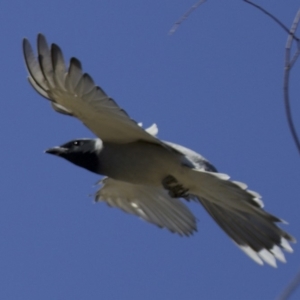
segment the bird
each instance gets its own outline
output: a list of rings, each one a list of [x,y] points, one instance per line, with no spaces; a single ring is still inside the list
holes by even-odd
[[[95,194],[95,202],[106,202],[109,206],[121,209],[161,228],[165,228],[181,236],[189,236],[197,232],[197,219],[186,204],[192,201],[201,204],[207,212],[236,245],[258,264],[262,265],[266,264],[277,268],[277,261],[286,262],[284,252],[294,252],[290,244],[296,242],[295,238],[279,227],[277,223],[286,223],[283,220],[265,211],[261,196],[256,192],[249,190],[246,184],[236,181],[232,181],[228,175],[218,172],[214,166],[200,154],[181,145],[161,140],[157,137],[158,129],[156,123],[145,129],[135,121],[111,98],[107,95],[101,87],[96,86],[91,76],[83,72],[81,62],[76,58],[71,58],[67,68],[60,46],[53,43],[49,46],[44,34],[38,34],[37,41],[37,57],[28,39],[23,38],[23,50],[29,83],[40,95],[49,100],[52,107],[56,112],[77,118],[95,134],[96,138],[84,138],[72,140],[60,146],[49,148],[45,152],[65,159],[78,166],[102,176],[99,182],[100,187]]]

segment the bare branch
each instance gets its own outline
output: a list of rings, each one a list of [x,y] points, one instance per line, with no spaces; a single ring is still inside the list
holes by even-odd
[[[289,127],[293,138],[297,148],[300,154],[300,143],[294,124],[291,112],[289,93],[289,85],[290,71],[294,65],[298,58],[300,54],[300,42],[299,38],[295,35],[300,19],[300,9],[299,9],[289,30],[280,20],[260,6],[248,0],[243,0],[247,3],[255,7],[267,15],[273,20],[282,28],[288,33],[288,37],[286,45],[285,58],[284,76],[283,80],[284,100],[286,115]],[[300,284],[300,271],[287,286],[277,300],[287,300],[293,293],[297,289]],[[297,49],[291,60],[291,49],[294,40],[297,45]]]
[[[278,298],[277,300],[287,300],[289,298],[299,285],[300,281],[300,271],[287,286],[282,293]]]
[[[191,13],[195,10],[202,4],[207,0],[200,0],[194,4],[178,21],[173,25],[169,32],[169,35],[172,35],[177,29],[181,24],[184,21],[188,18]]]
[[[300,53],[300,45],[299,40],[295,40],[297,41],[297,50],[294,55],[292,59],[290,59],[291,53],[291,49],[293,41],[295,37],[295,32],[298,26],[300,19],[300,10],[298,10],[290,30],[289,33],[286,45],[285,59],[284,80],[283,78],[284,84],[283,88],[284,90],[284,98],[285,108],[288,124],[293,138],[297,148],[300,154],[300,143],[294,124],[292,117],[290,104],[289,91],[289,85],[290,71],[297,59]]]
[[[300,9],[297,13],[290,29],[285,26],[281,21],[265,9],[249,0],[244,0],[244,2],[248,3],[261,11],[268,16],[273,20],[283,29],[288,33],[288,39],[286,44],[285,61],[284,76],[283,80],[284,100],[286,115],[289,127],[293,138],[297,148],[300,154],[300,142],[294,124],[292,117],[290,105],[289,92],[289,85],[290,71],[293,66],[298,58],[300,54],[300,39],[295,35],[300,19]],[[290,57],[291,49],[294,39],[297,45],[297,49],[291,60]]]

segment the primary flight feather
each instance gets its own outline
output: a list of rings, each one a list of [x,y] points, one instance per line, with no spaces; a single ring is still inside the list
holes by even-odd
[[[229,175],[218,173],[215,167],[199,154],[183,146],[161,140],[156,137],[157,131],[156,124],[145,130],[133,120],[99,87],[95,85],[91,77],[82,71],[81,62],[73,57],[67,70],[61,49],[55,43],[49,47],[44,36],[39,33],[37,43],[38,53],[36,57],[28,40],[24,38],[23,45],[24,56],[29,75],[29,81],[35,90],[50,101],[55,111],[78,118],[98,137],[94,139],[78,139],[47,150],[46,152],[63,158],[92,172],[105,176],[100,182],[101,186],[95,197],[96,201],[104,201],[111,206],[124,210],[160,227],[164,227],[177,234],[188,236],[197,230],[196,218],[182,201],[189,200],[200,202],[214,220],[243,251],[259,264],[267,263],[276,268],[276,259],[285,263],[285,258],[282,250],[293,252],[289,242],[296,242],[293,237],[276,225],[283,221],[263,210],[263,203],[258,193],[248,190],[246,184],[229,180]]]

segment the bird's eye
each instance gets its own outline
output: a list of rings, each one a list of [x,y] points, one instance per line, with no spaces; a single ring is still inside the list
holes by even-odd
[[[81,144],[80,141],[74,141],[73,144],[75,146],[79,146]]]

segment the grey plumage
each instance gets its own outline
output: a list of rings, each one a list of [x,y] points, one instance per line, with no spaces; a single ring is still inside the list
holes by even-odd
[[[164,227],[180,235],[190,236],[197,229],[196,218],[182,201],[187,200],[195,201],[201,204],[218,224],[243,251],[259,264],[267,263],[275,267],[277,259],[284,262],[285,258],[281,249],[292,252],[289,242],[295,242],[294,238],[276,225],[281,220],[265,211],[259,194],[249,190],[244,183],[230,181],[228,175],[218,173],[215,167],[199,154],[187,148],[173,143],[162,141],[156,137],[157,131],[156,124],[145,130],[133,120],[99,87],[95,85],[89,74],[83,74],[81,64],[75,57],[71,59],[67,70],[60,47],[52,43],[50,50],[45,38],[41,33],[38,37],[38,55],[37,59],[28,40],[24,38],[23,49],[29,76],[29,82],[38,93],[49,100],[54,110],[60,113],[75,117],[82,121],[98,138],[74,140],[61,146],[49,149],[45,152],[62,157],[79,166],[105,176],[100,182],[101,187],[95,195],[96,201],[103,201],[112,206],[124,210],[160,227]]]

